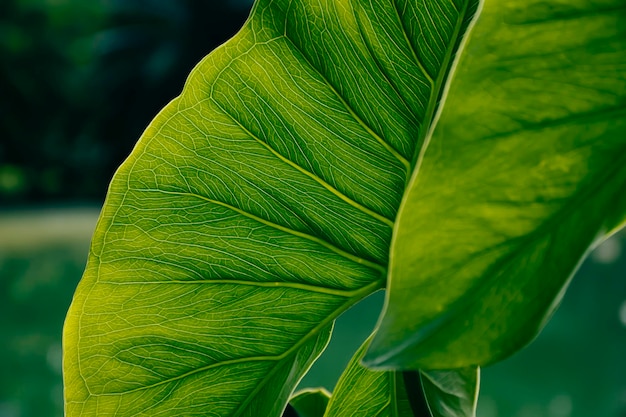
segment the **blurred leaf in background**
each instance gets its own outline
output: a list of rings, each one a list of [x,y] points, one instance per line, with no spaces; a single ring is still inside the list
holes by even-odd
[[[235,33],[248,15],[251,1],[239,0],[204,2],[184,0],[4,0],[0,4],[0,168],[0,202],[11,204],[65,199],[96,200],[101,201],[113,172],[126,156],[153,115],[179,93],[190,70],[200,59]]]
[[[61,331],[66,311],[70,303],[73,291],[82,273],[86,259],[88,245],[98,213],[97,207],[66,207],[57,209],[34,209],[0,213],[0,417],[63,416],[61,360]]]

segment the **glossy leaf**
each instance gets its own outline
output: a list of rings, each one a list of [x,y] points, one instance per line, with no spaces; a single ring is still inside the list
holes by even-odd
[[[73,300],[64,329],[64,376],[67,416],[207,415],[240,417],[280,415],[298,381],[327,344],[333,320],[357,301],[385,285],[391,232],[409,172],[432,121],[457,49],[478,5],[475,0],[422,1],[258,0],[243,30],[200,63],[191,74],[183,92],[155,118],[113,180],[94,236],[87,268]]]
[[[615,230],[626,217],[626,7],[622,0],[584,1],[503,1],[487,0],[455,74],[443,112],[400,209],[391,251],[389,289],[385,310],[366,362],[382,368],[450,368],[489,363],[506,357],[531,341],[557,306],[573,272],[594,241]]]
[[[330,393],[321,387],[317,389],[309,389],[303,390],[295,394],[293,398],[291,398],[289,402],[298,415],[298,417],[323,417],[330,399]]]
[[[413,371],[375,371],[364,367],[360,363],[368,345],[367,341],[355,354],[338,382],[324,417],[349,417],[353,416],[370,417],[475,417],[479,381],[477,368],[472,368],[450,371],[431,371],[427,372]]]

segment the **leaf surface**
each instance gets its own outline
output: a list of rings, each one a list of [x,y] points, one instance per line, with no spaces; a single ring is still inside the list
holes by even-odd
[[[391,251],[389,292],[384,313],[365,362],[381,368],[453,368],[490,363],[508,356],[532,340],[555,309],[577,265],[593,243],[622,225],[626,216],[626,4],[621,0],[583,1],[493,1],[487,1],[457,68],[443,112],[400,209]]]
[[[357,301],[384,286],[393,224],[407,179],[436,110],[456,52],[478,2],[463,0],[441,2],[313,0],[289,1],[258,0],[244,28],[234,38],[203,60],[192,72],[182,93],[155,118],[113,180],[93,239],[88,264],[69,311],[64,330],[64,378],[67,416],[280,416],[296,384],[328,342],[333,320]]]
[[[377,371],[366,368],[360,363],[368,345],[368,341],[361,346],[348,365],[338,382],[324,417],[348,417],[357,415],[363,417],[474,417],[476,412],[476,403],[479,383],[478,370],[474,368],[448,371]]]

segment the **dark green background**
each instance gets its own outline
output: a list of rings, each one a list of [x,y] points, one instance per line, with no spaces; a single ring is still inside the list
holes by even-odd
[[[86,259],[90,235],[111,176],[157,111],[178,94],[189,71],[201,58],[236,32],[248,14],[250,1],[134,0],[1,0],[0,5],[0,281],[0,417],[62,416],[61,333],[63,319]],[[560,309],[536,342],[513,358],[483,371],[479,417],[626,417],[626,238],[624,232],[595,251],[581,267]],[[380,292],[346,313],[337,324],[330,347],[302,382],[303,386],[323,385],[331,389],[350,356],[373,327],[383,300]]]
[[[127,155],[147,124],[162,107],[179,93],[189,72],[200,59],[235,33],[248,15],[251,1],[243,0],[200,1],[180,0],[1,0],[0,5],[0,199],[3,206],[36,202],[79,200],[102,200],[113,171]]]

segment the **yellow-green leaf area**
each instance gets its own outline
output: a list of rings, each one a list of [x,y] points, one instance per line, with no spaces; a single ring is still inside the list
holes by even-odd
[[[379,367],[443,369],[486,364],[505,358],[532,340],[556,307],[576,267],[592,245],[622,225],[626,214],[626,45],[626,9],[623,1],[509,1],[487,1],[458,65],[443,111],[405,196],[396,223],[390,258],[390,279],[386,309],[366,361]]]

